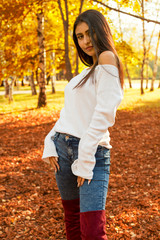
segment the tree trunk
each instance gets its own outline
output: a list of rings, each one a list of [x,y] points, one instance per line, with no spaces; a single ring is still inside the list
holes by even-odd
[[[144,94],[143,84],[144,76],[143,72],[144,70],[144,58],[142,62],[141,73],[141,94]]]
[[[78,52],[76,52],[76,64],[75,75],[78,75],[79,71],[79,63]]]
[[[5,79],[5,98],[7,98],[9,94],[9,88],[8,79]]]
[[[12,77],[10,81],[9,88],[9,102],[10,104],[13,100],[13,92],[14,80],[16,80]]]
[[[55,86],[56,79],[56,75],[54,74],[55,75],[51,76],[51,84],[52,90],[52,94],[55,94],[56,93]]]
[[[146,51],[146,89],[148,89],[149,75],[149,52],[151,47],[151,43],[154,33],[156,24],[155,24],[151,34],[150,39],[148,45],[148,47]]]
[[[50,79],[50,75],[51,74],[47,73],[46,80],[46,84],[48,87]]]
[[[127,65],[127,61],[125,53],[124,54],[124,62],[127,76],[129,83],[129,87],[132,88],[131,78],[129,72],[128,66]],[[120,31],[121,40],[123,43],[123,34],[121,22],[120,12],[118,12],[119,25]],[[120,11],[120,4],[117,3],[117,6]]]
[[[36,89],[34,81],[34,72],[32,72],[32,74],[29,78],[29,80],[31,88],[32,96],[35,95],[37,95]]]
[[[37,85],[39,85],[38,74],[38,68],[35,72],[36,74],[36,79]]]
[[[159,45],[160,39],[160,30],[159,32],[158,39],[156,49],[155,59],[154,63],[153,74],[152,78],[150,91],[153,91],[154,89],[154,84],[157,73],[157,66],[158,52]]]
[[[132,88],[131,78],[129,72],[126,60],[125,62],[125,67],[128,79],[129,83],[129,88]]]
[[[17,83],[17,88],[15,89],[19,90],[20,88],[20,81],[18,77],[16,81]]]
[[[65,57],[66,73],[66,78],[69,82],[73,76],[71,68],[71,65],[69,57],[69,53],[68,38],[68,23],[66,22],[64,26],[65,32]]]
[[[147,53],[146,64],[146,89],[148,89],[149,73],[149,58]]]
[[[78,75],[79,71],[79,68],[78,70],[79,66],[79,63],[78,52],[76,52],[76,64],[75,75]],[[79,13],[79,15],[82,11],[82,7],[83,7],[84,0],[81,0],[80,4]]]
[[[44,18],[42,9],[41,8],[41,12],[37,14],[38,26],[37,33],[38,37],[39,53],[39,63],[38,68],[40,69],[39,78],[39,82],[38,80],[39,86],[39,91],[38,104],[38,108],[46,106],[47,102],[46,99],[46,95],[45,78],[45,67],[44,50],[45,50],[44,45],[43,27],[44,22]]]
[[[68,14],[68,5],[67,0],[65,0],[65,8],[66,20],[64,17],[63,10],[62,12],[61,0],[58,0],[59,8],[60,10],[63,23],[64,30],[65,40],[65,58],[66,74],[66,78],[69,82],[73,76],[71,68],[71,65],[69,57],[69,48],[68,33],[68,27],[69,23]]]
[[[56,93],[55,86],[56,80],[56,76],[55,61],[55,53],[53,52],[51,52],[52,65],[54,66],[52,71],[53,73],[52,77],[51,75],[51,80],[52,92],[53,94]]]
[[[146,89],[148,89],[149,75],[149,54],[151,46],[151,42],[153,38],[154,33],[156,25],[157,24],[155,24],[151,34],[150,37],[150,39],[148,43],[148,48],[146,50]],[[158,16],[158,11],[157,13],[157,18]]]
[[[24,86],[24,78],[22,78],[21,86]]]
[[[1,84],[0,86],[3,87],[4,87],[4,79],[3,81],[2,79]]]
[[[141,94],[144,94],[143,84],[144,76],[144,69],[146,54],[145,38],[145,29],[144,20],[142,20],[143,35],[143,57],[141,71]],[[142,14],[143,19],[144,17],[144,0],[142,0],[141,2]]]

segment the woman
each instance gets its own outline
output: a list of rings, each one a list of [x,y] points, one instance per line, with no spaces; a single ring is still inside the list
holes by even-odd
[[[68,240],[96,240],[107,239],[105,231],[105,206],[108,187],[110,168],[110,140],[108,128],[114,125],[116,111],[122,99],[123,75],[122,66],[115,49],[110,29],[103,15],[99,12],[95,10],[88,10],[79,15],[74,23],[73,38],[80,58],[83,63],[90,68],[85,69],[68,83],[65,89],[65,105],[61,112],[60,117],[53,128],[46,137],[44,150],[42,158],[52,166],[56,172],[56,179],[62,200],[65,216],[66,234]]]

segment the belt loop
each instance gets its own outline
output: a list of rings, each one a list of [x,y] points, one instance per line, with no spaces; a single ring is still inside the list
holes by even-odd
[[[59,136],[61,134],[58,132],[55,133],[55,135],[53,137],[51,137],[52,140],[57,140]],[[53,138],[53,139],[52,139]]]

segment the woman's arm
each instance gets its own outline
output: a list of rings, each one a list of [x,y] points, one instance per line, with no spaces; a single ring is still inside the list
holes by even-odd
[[[51,139],[55,134],[55,133],[54,126],[45,138],[44,143],[44,148],[42,158],[45,162],[50,163],[49,157],[58,157],[58,156],[55,145],[52,139]]]

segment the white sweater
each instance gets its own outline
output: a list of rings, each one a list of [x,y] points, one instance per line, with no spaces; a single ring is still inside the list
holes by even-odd
[[[58,156],[54,143],[51,138],[56,132],[65,133],[78,137],[80,140],[78,150],[78,159],[75,160],[71,167],[73,174],[87,179],[92,179],[93,175],[93,171],[95,164],[95,155],[98,145],[102,145],[109,149],[111,148],[108,128],[114,125],[116,113],[116,111],[123,97],[123,92],[120,83],[118,70],[115,66],[107,64],[96,66],[94,74],[94,80],[91,76],[82,87],[73,90],[73,87],[88,73],[89,69],[85,69],[79,74],[73,78],[70,81],[65,88],[65,101],[64,108],[61,110],[60,117],[52,129],[48,134],[45,139],[44,149],[42,159],[49,164],[48,157],[54,156]]]

